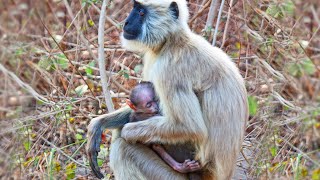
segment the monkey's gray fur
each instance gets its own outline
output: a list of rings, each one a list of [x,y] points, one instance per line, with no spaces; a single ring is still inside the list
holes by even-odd
[[[161,159],[155,156],[153,151],[135,142],[146,143],[179,144],[189,141],[193,142],[196,149],[196,158],[204,168],[202,179],[216,179],[220,180],[231,179],[243,139],[245,126],[248,116],[247,95],[243,80],[236,66],[226,54],[218,48],[212,46],[202,37],[192,33],[187,24],[188,16],[188,9],[185,0],[136,0],[150,11],[142,27],[142,34],[138,39],[132,40],[122,39],[123,46],[129,50],[142,52],[144,56],[143,80],[152,82],[159,97],[163,116],[156,116],[144,121],[125,124],[120,133],[118,128],[118,135],[114,134],[110,157],[110,164],[116,178],[120,180],[133,179],[186,179],[185,175],[175,172],[164,164]],[[100,116],[92,120],[89,126],[88,156],[94,156],[100,142],[99,135],[102,129],[106,128],[111,118],[120,114],[125,117],[131,112],[126,108],[119,110],[112,114]],[[168,9],[173,1],[177,3],[179,10],[179,19],[174,19]]]

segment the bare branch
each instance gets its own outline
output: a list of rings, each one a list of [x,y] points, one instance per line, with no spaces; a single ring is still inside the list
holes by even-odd
[[[206,31],[208,28],[212,28],[213,21],[216,15],[217,4],[218,0],[212,0],[210,6],[208,14],[206,23],[205,27]]]
[[[215,46],[217,34],[220,21],[222,12],[223,10],[223,8],[225,0],[222,0],[219,11],[218,17],[216,23],[215,30],[213,38],[212,45]]]
[[[13,79],[18,85],[27,91],[36,99],[46,104],[52,105],[55,104],[55,103],[49,100],[38,93],[28,84],[27,84],[24,82],[17,76],[12,72],[8,70],[1,64],[0,65],[0,71],[4,72],[2,73],[6,75],[7,75]]]
[[[222,43],[220,47],[221,48],[224,46],[227,32],[228,32],[228,27],[230,19],[231,12],[233,4],[233,0],[231,0],[230,3],[229,9],[228,12],[227,19],[224,32],[223,37]]]
[[[53,148],[54,148],[59,152],[70,160],[79,165],[83,167],[88,168],[87,166],[75,160],[75,159],[68,155],[59,148],[52,143],[48,141],[48,140],[41,136],[40,137],[40,138]]]
[[[103,92],[105,99],[108,111],[111,112],[115,111],[114,110],[114,107],[112,101],[108,86],[107,73],[106,75],[105,64],[104,45],[104,33],[105,17],[108,0],[104,0],[102,5],[101,10],[99,21],[98,38],[98,60],[99,68],[101,79],[102,86]]]
[[[95,59],[97,59],[97,58],[93,52],[91,48],[88,40],[86,39],[81,30],[81,27],[76,22],[75,20],[74,22],[74,26],[75,26],[79,34],[81,39],[84,43],[84,44],[91,56]],[[69,16],[74,20],[75,18],[75,17],[72,12],[72,10],[67,0],[64,0],[64,3],[68,12]]]

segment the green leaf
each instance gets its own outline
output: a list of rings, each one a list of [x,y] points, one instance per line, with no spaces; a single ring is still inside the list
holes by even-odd
[[[129,74],[128,73],[124,73],[123,76],[127,79],[129,79]]]
[[[29,141],[25,141],[23,144],[26,151],[29,151],[31,147],[31,142]]]
[[[91,61],[88,65],[88,67],[87,65],[85,71],[87,75],[93,75],[93,71],[92,67],[95,67],[95,61]]]
[[[73,106],[70,104],[68,104],[65,109],[68,113],[69,112],[73,109]]]
[[[141,74],[143,67],[143,65],[141,64],[137,64],[134,68],[134,72],[137,74]]]
[[[296,77],[301,76],[301,70],[300,66],[296,63],[289,63],[287,67],[288,67],[287,69],[288,71],[291,75]]]
[[[266,11],[266,13],[275,18],[278,18],[281,14],[281,10],[276,4],[273,4],[269,5],[269,6]]]
[[[110,156],[109,155],[109,149],[104,146],[106,145],[102,144],[100,146],[100,151],[97,158],[98,158],[98,165],[101,166],[102,166],[102,165],[105,161],[106,157]]]
[[[91,27],[95,25],[95,24],[90,18],[88,21],[89,26]]]
[[[302,155],[299,153],[297,156],[295,164],[293,168],[294,174],[294,179],[298,179],[299,180],[301,176],[301,169],[300,165],[301,163],[301,159]]]
[[[277,148],[278,147],[274,146],[269,148],[269,152],[271,153],[272,157],[275,157],[277,153]]]
[[[310,75],[314,74],[316,71],[316,70],[315,66],[311,60],[307,58],[308,59],[303,60],[301,64],[302,66],[303,71],[307,74]]]
[[[23,55],[25,51],[24,50],[23,48],[20,48],[15,51],[15,55],[19,56]]]
[[[294,3],[290,0],[284,0],[283,2],[279,3],[271,3],[268,8],[267,7],[266,13],[275,18],[282,18],[286,16],[293,15],[294,13],[295,7]]]
[[[82,135],[77,133],[75,136],[76,139],[78,140],[82,140],[83,139]]]
[[[63,54],[58,54],[55,58],[55,62],[59,67],[63,69],[67,69],[69,65],[67,64],[69,63],[65,55]]]
[[[55,147],[54,149],[53,147],[50,152],[48,162],[48,166],[47,168],[49,172],[48,175],[49,173],[49,175],[50,180],[53,176],[54,166],[54,155],[56,151]]]
[[[36,104],[40,106],[44,104],[44,102],[39,100],[36,100]]]
[[[97,159],[98,165],[100,168],[103,164],[104,160],[100,159]]]
[[[312,180],[319,180],[320,178],[320,168],[315,170],[312,172]]]
[[[252,117],[253,116],[257,113],[258,105],[256,98],[252,96],[249,96],[248,99],[249,109],[249,113]]]
[[[129,79],[129,71],[127,70],[120,70],[118,73],[118,74],[123,76],[127,79]]]
[[[311,75],[315,73],[316,72],[316,68],[312,61],[310,59],[306,58],[296,63],[293,62],[288,64],[287,69],[289,73],[293,76],[298,77],[302,76],[304,74]]]
[[[54,162],[53,166],[54,165],[53,169],[54,167],[53,171],[55,172],[59,172],[61,170],[61,166],[59,162],[58,161],[54,161]]]
[[[38,63],[38,65],[39,67],[44,69],[46,70],[50,70],[53,64],[52,60],[46,56],[42,56]]]
[[[81,85],[77,87],[76,86],[75,91],[78,96],[82,96],[86,91],[87,93],[88,87],[87,85]]]
[[[66,166],[66,170],[67,180],[74,179],[75,177],[75,173],[76,167],[77,167],[75,163],[71,163]]]
[[[285,1],[282,5],[283,13],[287,15],[293,15],[294,13],[295,7],[294,3],[290,0]]]

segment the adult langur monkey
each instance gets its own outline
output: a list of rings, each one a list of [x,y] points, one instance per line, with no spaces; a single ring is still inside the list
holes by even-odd
[[[112,144],[110,155],[110,165],[114,172],[115,178],[120,180],[135,179],[148,179],[152,180],[159,179],[186,179],[186,175],[175,172],[167,166],[148,148],[144,144],[152,143],[173,144],[192,142],[196,149],[196,158],[205,170],[201,179],[216,179],[220,180],[231,179],[243,139],[246,119],[248,118],[247,97],[243,79],[235,65],[223,51],[210,45],[205,39],[191,32],[187,24],[188,18],[188,9],[185,0],[134,0],[134,6],[123,27],[122,43],[124,47],[131,51],[142,53],[144,61],[143,80],[152,82],[159,97],[163,116],[152,117],[144,121],[128,123],[128,117],[131,112],[128,108],[122,108],[111,114],[103,115],[92,120],[88,128],[88,141],[87,148],[90,164],[95,174],[102,177],[96,162],[96,158],[101,138],[101,132],[106,128],[118,128],[124,125],[120,133],[113,135],[114,140]]]

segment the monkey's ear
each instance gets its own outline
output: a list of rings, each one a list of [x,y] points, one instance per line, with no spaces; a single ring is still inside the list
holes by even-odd
[[[126,103],[132,110],[136,111],[137,110],[135,105],[128,99],[126,99]]]
[[[179,15],[179,9],[177,3],[173,1],[170,5],[169,8],[173,15],[175,19],[178,19]]]

